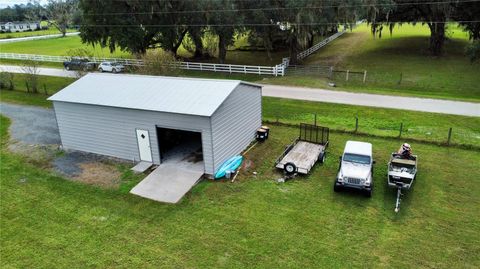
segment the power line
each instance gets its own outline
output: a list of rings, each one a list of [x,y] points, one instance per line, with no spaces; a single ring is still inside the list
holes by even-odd
[[[343,23],[335,22],[324,22],[322,23],[296,23],[278,24],[256,23],[229,24],[180,24],[182,25],[174,24],[141,24],[136,26],[145,27],[232,27],[255,26],[263,26],[280,27],[281,25],[302,26],[330,25],[343,25]],[[132,24],[84,24],[80,26],[93,27],[131,27]],[[447,21],[415,21],[415,23],[426,23],[441,24],[450,23]],[[453,21],[459,23],[470,23],[474,22],[478,23],[480,20],[464,20],[460,21]],[[406,21],[390,21],[388,22],[380,22],[381,24],[386,23],[400,24],[401,23],[410,23]]]
[[[163,14],[188,14],[201,13],[224,12],[236,12],[259,11],[264,11],[287,10],[304,10],[313,9],[336,8],[344,8],[365,7],[369,7],[373,5],[367,4],[359,4],[357,5],[329,5],[309,7],[281,7],[259,8],[235,9],[222,9],[200,10],[159,11],[141,12],[127,12],[105,13],[84,13],[84,15],[89,16],[124,15],[140,15]],[[424,5],[449,4],[460,3],[469,3],[480,2],[480,0],[450,0],[446,1],[431,1],[419,3],[419,2],[400,3],[384,4],[377,4],[373,6],[380,7],[384,7],[405,6],[409,5],[413,6]],[[112,0],[115,1],[122,1],[120,0]],[[151,1],[149,0],[141,0],[144,1]],[[159,1],[157,0],[150,0],[153,1]],[[262,0],[255,0],[260,1]]]

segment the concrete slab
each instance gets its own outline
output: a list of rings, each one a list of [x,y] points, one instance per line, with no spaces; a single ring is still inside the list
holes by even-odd
[[[171,158],[163,163],[151,173],[142,181],[131,190],[130,193],[149,199],[161,202],[170,203],[177,203],[198,181],[204,175],[204,165],[203,161],[192,161],[186,160],[184,156],[179,155],[177,158]]]
[[[161,202],[170,203],[176,203],[194,186],[204,173],[203,170],[194,170],[182,169],[173,164],[162,164],[130,191],[130,193],[149,199]]]
[[[138,164],[131,168],[132,171],[136,173],[142,173],[149,169],[153,164],[154,163],[143,161],[142,161],[138,163]]]

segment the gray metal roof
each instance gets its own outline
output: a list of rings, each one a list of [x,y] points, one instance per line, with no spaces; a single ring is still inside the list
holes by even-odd
[[[137,75],[90,73],[65,88],[52,96],[47,100],[106,106],[184,114],[204,116],[211,116],[237,86],[241,83],[255,86],[260,88],[261,86],[236,80],[224,80],[150,76]]]

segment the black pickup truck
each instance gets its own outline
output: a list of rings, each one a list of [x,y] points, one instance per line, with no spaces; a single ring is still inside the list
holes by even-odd
[[[95,70],[96,68],[96,63],[92,62],[91,62],[86,58],[73,58],[68,61],[63,62],[64,68],[67,70],[82,70],[86,71]]]

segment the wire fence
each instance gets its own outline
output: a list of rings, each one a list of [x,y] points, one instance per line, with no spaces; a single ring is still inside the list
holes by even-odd
[[[263,119],[266,124],[275,124],[296,127],[301,123],[310,123],[316,125],[327,126],[333,131],[364,135],[375,136],[385,138],[394,138],[422,142],[451,146],[456,146],[480,150],[480,129],[476,130],[472,129],[456,127],[445,127],[430,125],[419,125],[398,121],[391,121],[387,122],[365,117],[364,118],[354,117],[348,120],[342,119],[340,120],[326,117],[322,117],[317,114],[311,113],[297,114],[288,116],[277,114],[277,115],[269,113],[265,116],[265,112]]]

